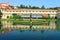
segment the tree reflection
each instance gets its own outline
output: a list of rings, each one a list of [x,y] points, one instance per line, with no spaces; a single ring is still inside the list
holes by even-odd
[[[11,30],[12,29],[6,28],[4,29],[4,33],[9,33]]]
[[[48,25],[50,25],[50,20],[48,20]]]
[[[32,24],[30,24],[30,32],[32,29]]]
[[[0,20],[0,31],[2,28],[2,24]]]
[[[45,30],[40,30],[42,34],[43,34]]]
[[[20,30],[20,32],[24,32],[26,30]]]
[[[56,25],[56,30],[59,30],[60,32],[60,20],[58,18],[55,23]]]
[[[2,24],[0,20],[0,35],[2,32]]]

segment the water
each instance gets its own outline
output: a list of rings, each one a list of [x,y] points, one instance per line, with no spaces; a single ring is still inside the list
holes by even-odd
[[[60,25],[59,21],[55,22],[50,22],[50,24],[48,25],[33,25],[30,29],[30,26],[28,25],[12,25],[12,23],[10,22],[5,21],[1,21],[0,23],[0,25],[1,23],[0,28],[1,26],[0,31],[1,29],[0,34],[0,40],[60,40]]]

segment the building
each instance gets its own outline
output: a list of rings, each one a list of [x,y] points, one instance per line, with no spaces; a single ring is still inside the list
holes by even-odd
[[[14,13],[21,16],[22,18],[30,18],[30,14],[32,14],[32,18],[36,18],[36,19],[42,18],[42,17],[48,18],[48,15],[50,15],[50,18],[54,17],[54,19],[57,13],[58,10],[47,10],[47,9],[17,9],[15,6],[14,8],[16,8],[16,9],[13,9],[9,6],[9,3],[6,3],[4,4],[5,6],[3,7],[3,5],[0,3],[0,8],[2,8],[1,11],[4,14],[2,15],[2,19],[7,19],[7,17],[9,17],[12,16],[13,13]],[[5,7],[5,8],[4,7]]]
[[[6,9],[4,10],[8,9],[11,9],[9,2],[5,3],[0,3],[0,9]]]
[[[60,9],[58,9],[57,13],[55,18],[58,19],[60,19]]]

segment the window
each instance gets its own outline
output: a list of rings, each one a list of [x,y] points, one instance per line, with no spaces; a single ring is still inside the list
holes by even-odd
[[[37,10],[36,12],[38,12]]]
[[[52,12],[54,12],[53,10]]]
[[[44,11],[43,10],[43,12],[44,12]]]
[[[48,12],[47,10],[46,12]]]
[[[9,16],[6,17],[9,18]]]

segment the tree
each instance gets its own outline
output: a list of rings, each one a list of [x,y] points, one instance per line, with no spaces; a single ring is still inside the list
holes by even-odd
[[[28,8],[28,6],[25,6],[25,8]]]
[[[34,6],[32,7],[30,8],[32,9],[39,9],[39,7]]]
[[[50,19],[50,14],[48,14],[48,19]]]
[[[22,17],[14,13],[11,15],[13,15],[13,19],[20,19]]]
[[[14,9],[14,6],[12,6],[8,5],[13,9]]]
[[[0,20],[2,16],[2,14],[1,9],[0,11]]]
[[[25,5],[21,4],[20,7],[21,8],[25,8]]]
[[[29,5],[29,8],[31,8],[31,5]]]
[[[0,31],[2,27],[2,25],[1,20],[0,22]]]
[[[60,8],[60,7],[55,7],[54,9],[57,10],[59,8]]]
[[[45,9],[45,8],[44,4],[41,8],[41,9]]]

